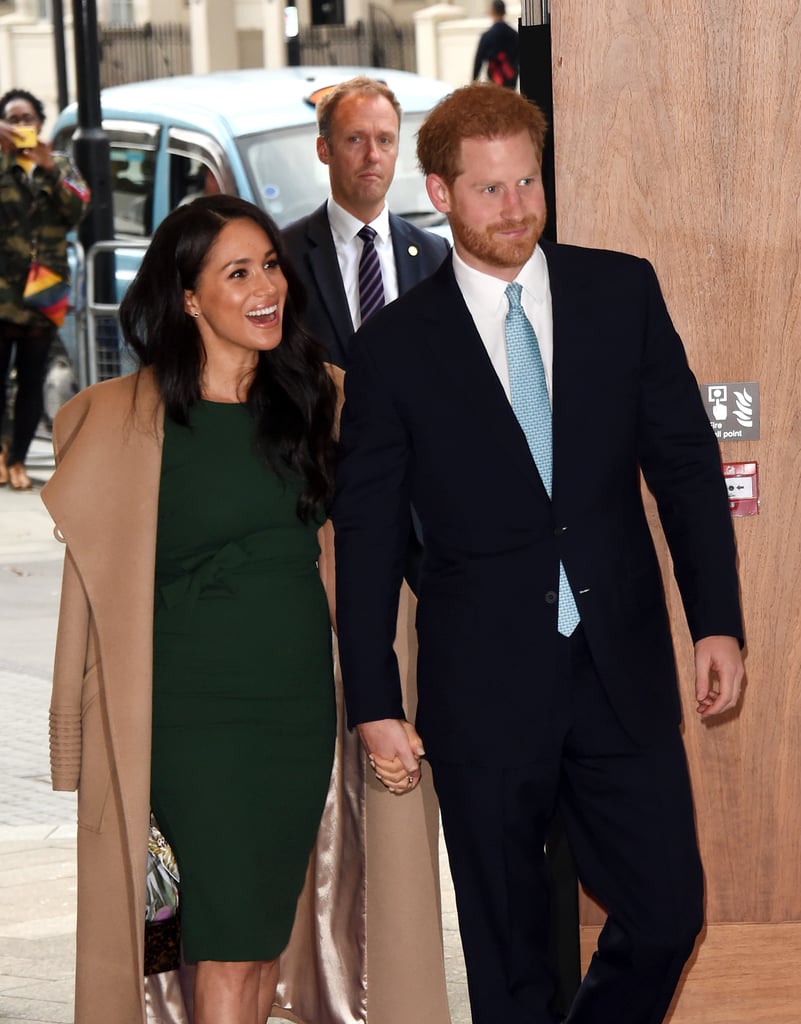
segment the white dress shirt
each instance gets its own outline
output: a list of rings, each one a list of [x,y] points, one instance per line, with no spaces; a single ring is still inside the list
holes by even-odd
[[[354,326],[357,330],[361,323],[359,296],[359,266],[364,243],[356,234],[365,224],[343,208],[330,196],[327,203],[327,213],[336,251],[343,283]],[[397,274],[390,232],[388,208],[385,204],[380,214],[369,224],[376,232],[374,243],[380,262],[386,305],[398,297]]]
[[[508,282],[470,267],[462,260],[454,248],[453,263],[456,280],[495,370],[510,401],[511,397],[505,335],[505,320],[508,310],[508,302],[505,292]],[[544,368],[549,395],[553,404],[552,390],[553,364],[553,321],[547,262],[541,248],[537,246],[532,256],[514,280],[522,286],[521,302],[525,312],[536,333]]]

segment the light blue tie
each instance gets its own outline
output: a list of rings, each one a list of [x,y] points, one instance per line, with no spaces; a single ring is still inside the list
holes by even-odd
[[[545,374],[536,334],[521,305],[521,284],[512,281],[505,290],[509,305],[505,323],[505,330],[512,408],[523,430],[532,456],[549,497],[552,491],[552,417]],[[559,569],[558,632],[569,637],[581,620],[561,561]]]

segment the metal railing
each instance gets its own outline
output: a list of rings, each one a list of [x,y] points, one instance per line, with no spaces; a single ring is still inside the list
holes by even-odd
[[[148,22],[143,25],[117,26],[101,26],[99,31],[100,53],[100,71],[102,87],[191,73],[191,46],[188,26],[175,23],[153,24]]]
[[[67,237],[67,245],[71,279],[70,306],[67,320],[61,329],[60,336],[69,356],[76,382],[79,388],[85,387],[88,381],[85,340],[85,315],[86,259],[84,247],[77,238]]]
[[[397,23],[386,9],[376,4],[369,4],[367,19],[343,25],[314,25],[302,27],[298,37],[300,64],[305,65],[369,65],[411,71],[416,71],[415,33],[413,22]],[[100,74],[102,87],[182,74],[191,74],[191,47],[189,29],[181,24],[146,24],[142,25],[118,26],[99,26],[100,55]]]
[[[300,65],[367,65],[411,71],[416,71],[416,58],[414,24],[396,24],[389,15],[380,23],[372,13],[367,21],[359,21],[347,25],[313,26],[301,29],[299,35]]]
[[[125,250],[139,250],[143,252],[149,245],[149,241],[128,240],[124,241],[102,241],[93,244],[86,255],[86,277],[85,300],[83,308],[83,345],[79,334],[78,352],[83,348],[86,371],[85,384],[91,384],[114,377],[133,369],[136,363],[124,350],[118,324],[119,302],[98,301],[97,294],[100,277],[98,270],[98,257],[110,254],[114,256]],[[76,332],[79,327],[76,319]]]

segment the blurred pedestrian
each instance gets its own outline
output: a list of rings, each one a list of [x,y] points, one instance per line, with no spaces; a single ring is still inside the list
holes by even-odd
[[[53,427],[58,468],[42,495],[67,546],[51,711],[54,789],[79,790],[77,1022],[144,1021],[143,952],[147,839],[151,807],[178,861],[183,952],[196,964],[193,1024],[264,1024],[274,1003],[280,955],[287,945],[329,785],[336,728],[329,604],[323,582],[330,582],[330,528],[324,517],[332,492],[336,390],[321,351],[298,322],[299,284],[283,258],[281,235],[266,213],[238,198],[220,195],[199,198],[169,214],[158,229],[120,308],[121,331],[142,362],[138,373],[87,388],[61,410]]]
[[[66,233],[81,220],[89,200],[89,189],[67,156],[52,151],[51,144],[39,138],[46,115],[41,101],[28,91],[14,88],[0,97],[0,429],[4,418],[6,399],[6,381],[13,357],[16,374],[16,396],[10,446],[0,446],[0,485],[10,484],[14,490],[29,490],[32,483],[25,469],[25,459],[43,410],[43,389],[51,346],[58,327],[44,312],[26,305],[23,295],[32,261],[48,269],[56,277],[68,281]]]
[[[519,34],[505,21],[506,9],[504,0],[492,0],[489,13],[493,23],[489,29],[481,35],[476,52],[473,71],[473,81],[478,80],[483,66],[487,66],[487,78],[495,84],[514,89],[517,87],[519,68]]]

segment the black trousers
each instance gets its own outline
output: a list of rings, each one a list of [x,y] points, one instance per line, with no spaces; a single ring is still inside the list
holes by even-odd
[[[657,742],[637,745],[620,727],[597,677],[580,628],[563,646],[555,699],[546,721],[532,723],[530,750],[490,767],[430,759],[454,883],[467,971],[473,1024],[553,1024],[556,1020],[553,971],[549,959],[548,879],[543,851],[549,824],[556,810],[561,816],[581,882],[609,911],[597,950],[566,1019],[571,1024],[660,1024],[703,921],[703,882],[685,754],[678,728],[666,727]]]
[[[49,352],[56,333],[56,327],[31,327],[0,321],[0,430],[3,424],[6,409],[7,381],[13,353],[17,387],[10,444],[6,457],[7,464],[24,463],[37,426],[42,415],[44,402],[43,387],[47,371]]]

